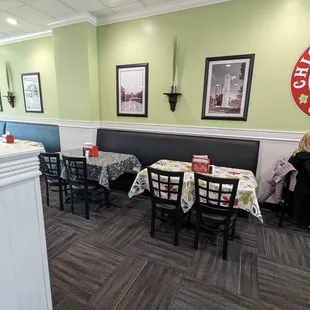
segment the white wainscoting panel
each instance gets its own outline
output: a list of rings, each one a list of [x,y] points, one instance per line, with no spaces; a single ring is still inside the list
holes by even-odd
[[[97,128],[93,127],[94,128],[88,127],[76,127],[59,125],[60,137],[61,146],[61,150],[64,151],[76,148],[81,148],[85,142],[90,142],[96,144]]]

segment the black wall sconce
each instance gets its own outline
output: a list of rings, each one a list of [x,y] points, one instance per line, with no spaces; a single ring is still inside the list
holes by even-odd
[[[178,96],[179,96],[183,95],[180,93],[173,92],[169,93],[165,93],[163,94],[168,96],[168,98],[169,102],[171,111],[175,111],[176,106],[178,98]]]
[[[7,98],[8,102],[13,109],[14,107],[14,102],[15,96],[13,96],[13,92],[11,90],[11,85],[12,87],[11,80],[11,72],[10,67],[8,62],[6,62],[6,78],[8,90],[7,92],[7,96],[3,96]]]
[[[13,93],[8,91],[7,94],[8,95],[3,97],[6,97],[8,102],[13,109],[14,107],[15,96],[13,96]]]

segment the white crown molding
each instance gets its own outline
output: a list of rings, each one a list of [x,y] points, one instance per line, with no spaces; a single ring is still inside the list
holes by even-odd
[[[45,31],[39,32],[27,34],[19,36],[10,37],[8,38],[0,39],[0,45],[10,44],[13,43],[20,42],[28,40],[36,39],[49,36],[53,35],[51,30],[47,30]]]
[[[118,130],[156,133],[197,136],[204,136],[239,139],[260,140],[291,142],[298,142],[305,132],[296,132],[252,129],[230,128],[204,127],[194,126],[167,125],[159,124],[126,123],[101,121],[100,124],[100,128]]]
[[[82,13],[70,16],[54,22],[48,24],[47,26],[51,28],[53,28],[65,26],[79,23],[84,22],[88,22],[93,25],[96,26],[97,26],[97,20],[94,16],[87,12],[83,13]]]
[[[20,42],[28,40],[36,39],[52,35],[52,31],[51,29],[64,26],[75,24],[83,22],[88,22],[93,25],[97,27],[97,20],[94,16],[87,12],[83,13],[82,13],[67,17],[56,21],[47,25],[47,29],[43,31],[39,32],[31,33],[23,35],[0,39],[0,45],[10,44],[13,43]]]
[[[125,21],[137,19],[145,17],[163,14],[198,7],[214,4],[231,1],[233,0],[191,0],[193,1],[182,0],[172,2],[144,8],[133,12],[124,13],[116,14],[98,19],[89,13],[87,12],[77,14],[55,21],[51,23],[47,24],[47,29],[41,32],[31,33],[19,36],[12,37],[0,39],[0,45],[9,44],[23,41],[28,40],[36,39],[52,35],[51,29],[79,23],[84,22],[88,22],[94,26],[98,26],[122,22]]]
[[[191,1],[183,0],[175,1],[149,7],[146,7],[142,9],[137,10],[133,12],[123,13],[112,15],[106,17],[98,18],[97,21],[98,26],[116,23],[147,17],[157,15],[165,14],[171,12],[179,11],[188,9],[198,7],[220,3],[225,2],[232,1],[230,0],[195,0]]]

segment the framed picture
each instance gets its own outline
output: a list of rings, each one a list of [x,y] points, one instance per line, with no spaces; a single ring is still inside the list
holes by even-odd
[[[202,119],[240,120],[245,121],[247,120],[249,102],[251,85],[254,62],[255,54],[250,54],[246,55],[230,56],[222,57],[206,58],[205,71],[205,78],[203,95],[202,114]]]
[[[21,74],[24,99],[25,110],[26,112],[39,113],[43,113],[42,94],[41,95],[40,73],[28,73],[24,74]]]
[[[140,64],[120,65],[116,66],[117,104],[117,116],[125,116],[148,117],[148,63],[144,64]]]
[[[2,95],[0,90],[0,112],[4,111],[3,110],[2,101]]]

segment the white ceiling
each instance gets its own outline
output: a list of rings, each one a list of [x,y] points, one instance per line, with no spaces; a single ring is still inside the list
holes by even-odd
[[[45,31],[49,28],[48,24],[57,22],[61,20],[71,19],[82,13],[89,13],[97,18],[98,24],[104,24],[153,15],[194,7],[231,0],[136,0],[0,0],[0,40],[32,33]],[[16,19],[19,24],[14,26],[7,23],[6,19],[10,17]]]

